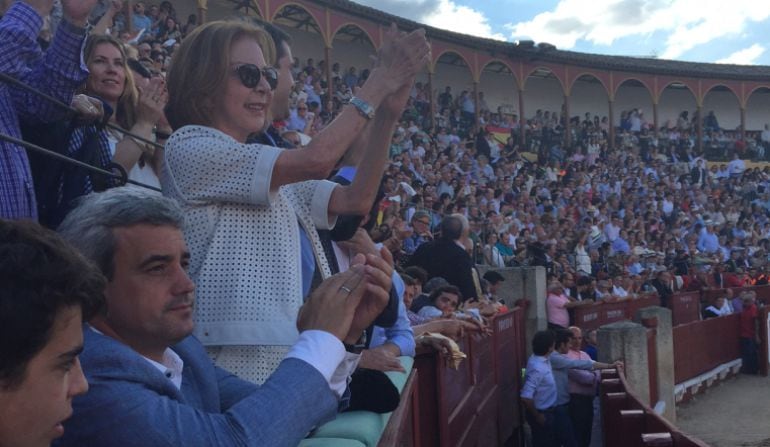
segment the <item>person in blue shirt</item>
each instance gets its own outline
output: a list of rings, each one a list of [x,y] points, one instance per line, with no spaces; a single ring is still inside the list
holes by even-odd
[[[526,409],[525,414],[532,433],[532,447],[555,447],[561,445],[565,447],[572,447],[576,446],[568,409],[569,398],[567,373],[569,369],[584,369],[588,370],[621,367],[622,363],[609,364],[590,360],[573,360],[566,356],[573,336],[571,331],[561,329],[554,332],[549,330],[536,332],[531,345],[533,353],[528,360],[524,384],[520,395]]]

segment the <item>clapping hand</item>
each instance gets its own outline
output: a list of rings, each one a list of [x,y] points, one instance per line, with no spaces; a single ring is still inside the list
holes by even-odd
[[[71,103],[71,107],[77,111],[75,118],[78,123],[82,125],[88,125],[102,120],[104,116],[104,112],[103,103],[98,99],[82,94],[78,94],[73,96]]]

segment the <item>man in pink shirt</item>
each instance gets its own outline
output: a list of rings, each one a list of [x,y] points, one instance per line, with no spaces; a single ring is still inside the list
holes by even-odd
[[[570,394],[569,411],[578,447],[590,447],[594,410],[593,403],[600,378],[600,372],[596,370],[591,371],[587,370],[569,369],[568,374],[568,389]],[[574,334],[571,340],[570,349],[566,355],[571,359],[584,360],[590,360],[590,356],[585,352],[581,350],[583,338],[581,329],[572,325],[569,329]]]
[[[569,325],[569,316],[568,309],[574,307],[581,305],[581,302],[572,300],[564,294],[564,288],[560,282],[553,280],[548,286],[548,294],[546,300],[546,307],[548,326],[549,329],[556,329],[561,328],[566,329]]]

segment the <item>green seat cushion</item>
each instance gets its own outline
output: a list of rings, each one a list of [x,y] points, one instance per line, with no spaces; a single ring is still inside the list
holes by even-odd
[[[358,441],[350,439],[332,438],[317,438],[308,438],[301,441],[298,447],[366,447],[366,445]]]
[[[367,447],[375,447],[378,443],[384,429],[387,424],[391,413],[381,414],[359,411],[338,414],[336,419],[325,424],[318,428],[312,436],[302,442],[320,440],[337,440],[342,439],[358,443],[350,446],[362,444]],[[398,357],[407,373],[387,372],[385,373],[401,393],[414,363],[413,357]],[[302,447],[317,447],[334,444],[303,444]],[[348,444],[338,444],[342,447],[347,447]]]

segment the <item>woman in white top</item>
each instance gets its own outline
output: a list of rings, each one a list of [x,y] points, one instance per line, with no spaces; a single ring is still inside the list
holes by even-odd
[[[406,35],[389,32],[375,68],[350,105],[344,107],[338,117],[305,146],[294,151],[245,142],[250,135],[262,131],[269,122],[270,102],[278,77],[274,69],[274,45],[264,30],[243,22],[212,22],[197,29],[185,39],[176,54],[168,76],[170,97],[167,110],[170,123],[176,129],[167,144],[161,181],[164,193],[178,200],[188,216],[185,236],[191,252],[190,274],[197,284],[196,334],[219,364],[248,380],[261,383],[278,365],[297,336],[296,317],[303,300],[303,280],[309,284],[307,260],[315,258],[321,278],[330,274],[316,230],[333,228],[337,214],[362,215],[369,210],[381,178],[393,129],[402,111],[416,74],[421,70],[430,52],[422,30]],[[352,185],[340,186],[324,180],[349,148],[368,144]]]
[[[90,73],[84,89],[85,93],[103,100],[113,111],[109,121],[149,141],[154,141],[153,127],[161,120],[168,96],[165,90],[165,84],[162,78],[156,78],[151,81],[139,80],[137,87],[132,71],[128,69],[126,54],[122,44],[114,38],[106,35],[96,35],[90,37],[84,51],[84,57]],[[160,184],[157,175],[161,153],[154,147],[110,128],[105,131],[112,161],[122,167],[128,174],[128,178],[159,188]]]
[[[486,243],[483,249],[485,264],[491,266],[498,268],[502,268],[505,267],[505,261],[504,257],[496,246],[498,239],[498,235],[493,231],[487,234]]]

